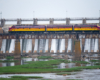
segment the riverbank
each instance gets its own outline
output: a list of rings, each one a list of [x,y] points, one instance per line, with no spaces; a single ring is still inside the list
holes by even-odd
[[[83,66],[70,68],[60,69],[56,69],[58,64],[63,63],[61,62],[66,63],[72,63],[70,61],[61,59],[56,59],[56,60],[42,61],[35,61],[37,62],[32,61],[28,62],[28,64],[14,66],[4,67],[0,67],[0,74],[21,74],[25,73],[23,74],[32,73],[51,73],[66,72],[80,71],[83,69],[100,69],[100,65],[92,66]],[[78,61],[80,64],[81,62],[80,60],[80,62]]]

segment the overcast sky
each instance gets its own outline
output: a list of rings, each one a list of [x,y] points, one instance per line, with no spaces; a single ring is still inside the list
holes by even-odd
[[[100,0],[0,0],[0,12],[2,12],[2,18],[31,18],[35,17],[36,18],[53,18],[51,17],[58,18],[73,17],[99,17],[100,13],[99,15],[100,5]],[[0,16],[1,18],[1,13]]]

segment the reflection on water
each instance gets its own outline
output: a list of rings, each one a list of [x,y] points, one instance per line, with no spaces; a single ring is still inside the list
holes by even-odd
[[[2,62],[0,63],[0,67],[12,66],[19,65],[28,64],[24,62],[31,61],[32,61],[32,58],[23,58],[21,59],[13,59],[18,61],[16,62]]]
[[[2,67],[10,66],[14,66],[16,64],[13,62],[8,63],[4,62],[3,64],[2,62]]]
[[[25,62],[29,61],[32,61],[32,58],[22,58],[21,61],[21,65],[26,64],[28,64]]]
[[[64,63],[62,63],[58,65],[58,68],[62,69],[66,67],[66,64]]]
[[[0,67],[12,66],[19,65],[28,64],[25,62],[30,61],[48,61],[48,59],[43,59],[33,58],[35,59],[31,58],[24,58],[20,59],[13,59],[19,61],[17,62],[2,62],[0,63]],[[69,68],[80,66],[94,66],[95,63],[93,62],[89,63],[91,64],[87,64],[73,63],[61,63],[58,65],[58,69]],[[3,58],[3,60],[4,60],[4,59]],[[71,59],[70,60],[71,62]],[[88,62],[88,59],[87,60]]]
[[[61,63],[58,65],[58,69],[69,68],[71,68],[81,66],[94,66],[94,63],[86,64],[74,63]]]
[[[48,59],[39,59],[39,61],[48,61]]]

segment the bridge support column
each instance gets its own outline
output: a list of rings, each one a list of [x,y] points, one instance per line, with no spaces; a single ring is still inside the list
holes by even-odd
[[[35,40],[36,39],[32,39],[32,54],[34,50]]]
[[[85,39],[82,39],[82,52],[84,52],[84,49]]]
[[[75,39],[72,39],[72,53],[76,52],[75,51]]]
[[[80,44],[80,40],[76,40],[75,43],[75,54],[74,59],[77,61],[81,61],[81,51]]]
[[[21,58],[21,54],[20,45],[20,40],[18,39],[16,39],[15,43],[15,47],[14,58],[16,59],[17,58]]]
[[[66,18],[66,25],[69,25],[70,23],[70,18]]]
[[[1,55],[1,51],[2,43],[2,39],[0,39],[0,53]]]
[[[86,19],[83,19],[83,24],[86,24]]]
[[[37,25],[37,19],[33,19],[34,21],[33,25]]]
[[[4,27],[5,25],[5,19],[1,19],[1,27]]]
[[[48,42],[49,46],[48,53],[50,53],[51,45],[51,43],[52,39],[49,39],[49,44]]]
[[[65,54],[67,51],[68,43],[68,39],[65,39]]]
[[[54,23],[54,19],[52,18],[50,18],[50,25],[53,25]]]
[[[17,25],[21,25],[21,19],[17,19]]]

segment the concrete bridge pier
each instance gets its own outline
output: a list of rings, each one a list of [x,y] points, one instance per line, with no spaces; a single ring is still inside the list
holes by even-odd
[[[32,54],[34,52],[35,40],[36,39],[32,39]]]
[[[47,39],[49,40],[48,43],[49,41],[48,45],[49,43],[48,51],[50,55],[51,45],[52,39]]]
[[[75,40],[75,53],[74,60],[77,61],[81,61],[81,51],[80,44],[80,40]]]
[[[68,44],[68,39],[65,39],[65,54],[67,52]]]
[[[82,52],[84,52],[84,51],[85,39],[82,39]]]
[[[21,40],[17,39],[15,41],[15,47],[14,56],[15,60],[17,58],[21,58],[21,54],[20,56],[21,52],[20,47],[20,41]]]
[[[2,41],[2,39],[0,39],[0,53],[1,53]]]

